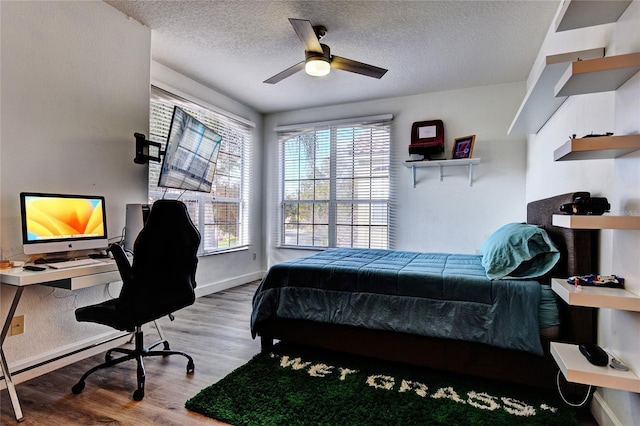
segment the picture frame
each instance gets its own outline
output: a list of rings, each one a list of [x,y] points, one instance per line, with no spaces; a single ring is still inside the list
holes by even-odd
[[[476,135],[470,135],[454,139],[454,144],[452,150],[451,159],[467,159],[472,157],[472,154]]]

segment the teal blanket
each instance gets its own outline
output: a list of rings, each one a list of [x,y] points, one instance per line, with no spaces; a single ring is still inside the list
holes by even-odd
[[[271,267],[254,295],[251,323],[253,336],[260,322],[272,318],[288,318],[355,326],[476,342],[543,355],[539,334],[538,310],[541,296],[540,282],[527,280],[489,280],[481,263],[483,256],[367,249],[332,249],[310,256],[280,263]]]

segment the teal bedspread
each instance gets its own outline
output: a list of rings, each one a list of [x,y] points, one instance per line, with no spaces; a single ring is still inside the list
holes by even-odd
[[[542,355],[539,333],[538,313],[541,296],[541,284],[532,280],[488,280],[481,262],[483,256],[367,249],[332,249],[310,256],[280,263],[271,267],[254,295],[251,322],[253,337],[260,322],[272,318],[288,318],[355,326],[475,342]]]

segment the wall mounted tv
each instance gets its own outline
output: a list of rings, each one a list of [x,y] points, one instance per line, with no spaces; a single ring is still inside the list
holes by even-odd
[[[106,249],[108,245],[105,200],[103,196],[95,196],[22,192],[20,197],[23,249],[25,254],[42,254],[94,249]]]
[[[164,157],[159,178],[158,186],[163,187],[205,192],[211,192],[220,145],[222,138],[215,131],[176,106],[174,109]]]

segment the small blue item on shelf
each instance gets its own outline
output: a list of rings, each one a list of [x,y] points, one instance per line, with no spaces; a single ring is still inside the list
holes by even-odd
[[[589,275],[573,276],[568,278],[568,283],[573,284],[577,286],[593,286],[597,287],[618,288],[624,288],[624,278],[613,275],[609,275],[587,274]]]

